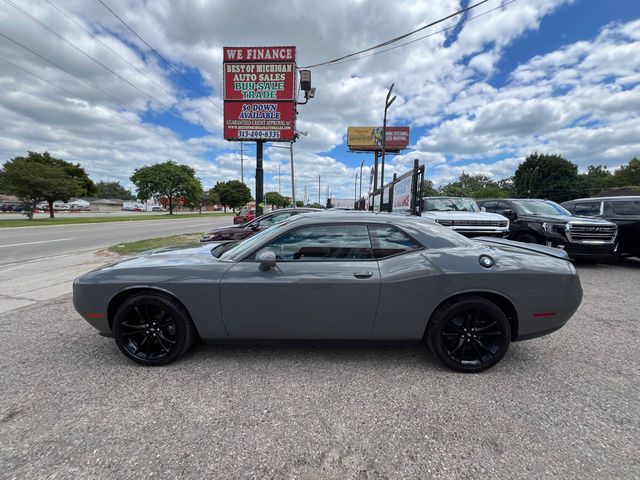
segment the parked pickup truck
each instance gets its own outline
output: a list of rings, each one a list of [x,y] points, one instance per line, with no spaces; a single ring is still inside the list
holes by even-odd
[[[536,243],[564,249],[570,257],[577,259],[587,259],[595,261],[602,261],[609,260],[615,257],[617,249],[617,228],[615,224],[599,218],[574,216],[564,208],[552,201],[536,199],[484,199],[477,202],[488,211],[495,212],[505,216],[511,220],[509,239],[530,243]]]
[[[509,220],[501,215],[483,211],[473,199],[461,197],[424,197],[422,203],[422,216],[431,219],[444,226],[450,227],[459,233],[468,237],[482,236],[505,237],[509,232]]]

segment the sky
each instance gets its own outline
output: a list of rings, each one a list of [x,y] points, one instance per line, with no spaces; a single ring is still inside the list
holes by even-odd
[[[640,1],[631,0],[489,0],[473,10],[404,39],[397,48],[348,61],[311,69],[316,97],[298,109],[297,130],[309,132],[294,144],[296,197],[317,201],[319,176],[323,204],[327,196],[353,198],[360,166],[364,160],[363,191],[367,189],[373,155],[349,153],[346,143],[347,126],[382,125],[385,96],[392,82],[397,99],[388,111],[388,125],[411,127],[409,149],[386,158],[385,178],[408,171],[416,158],[426,166],[426,177],[439,186],[453,181],[463,172],[507,179],[530,152],[561,154],[585,172],[588,165],[606,165],[612,170],[640,155]],[[477,2],[449,0],[410,0],[236,1],[103,0],[132,30],[127,29],[100,1],[58,0],[3,0],[0,9],[0,163],[30,151],[48,151],[58,158],[80,163],[95,181],[117,181],[131,189],[130,176],[137,167],[170,160],[193,166],[206,189],[221,181],[241,178],[241,144],[223,140],[222,46],[296,45],[299,66],[315,64],[366,48],[416,29]],[[265,190],[291,195],[289,149],[266,145],[264,158]],[[243,180],[255,191],[255,143],[243,142]]]

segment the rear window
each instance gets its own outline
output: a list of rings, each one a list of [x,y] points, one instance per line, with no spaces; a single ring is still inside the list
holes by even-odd
[[[578,202],[570,209],[574,214],[584,216],[596,216],[600,214],[600,206],[601,206],[600,202]]]
[[[373,249],[373,254],[376,259],[380,259],[399,254],[415,250],[422,248],[419,244],[406,234],[394,227],[383,225],[369,225],[369,232]]]
[[[624,201],[614,201],[610,203],[615,214],[620,215],[640,215],[640,200],[628,200]]]

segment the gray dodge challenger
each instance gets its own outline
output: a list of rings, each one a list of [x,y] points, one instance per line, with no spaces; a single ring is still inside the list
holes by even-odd
[[[154,250],[95,270],[74,280],[73,303],[80,315],[105,336],[113,337],[121,352],[133,361],[150,366],[165,365],[181,357],[198,337],[208,343],[269,340],[294,340],[423,341],[445,366],[463,372],[477,372],[495,365],[505,354],[511,342],[542,336],[561,328],[577,309],[583,296],[579,278],[565,252],[554,248],[493,238],[468,239],[425,218],[387,214],[324,212],[299,215],[239,242],[188,248]]]

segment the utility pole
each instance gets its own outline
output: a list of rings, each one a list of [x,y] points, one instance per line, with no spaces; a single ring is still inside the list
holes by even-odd
[[[362,160],[360,167],[360,184],[359,199],[362,198],[362,174],[364,162],[364,160]]]
[[[321,205],[321,177],[319,174],[318,179],[318,204]]]
[[[357,200],[357,192],[358,178],[358,174],[357,171],[355,175],[354,186],[354,209],[356,208]]]
[[[386,130],[387,110],[395,100],[397,96],[395,96],[389,100],[394,86],[393,82],[390,88],[386,97],[384,113],[382,140],[381,165],[381,188],[385,187],[384,186],[384,174],[385,160],[386,138]]]
[[[244,183],[243,170],[243,143],[244,142],[240,141],[241,163],[241,183]]]
[[[255,212],[256,210],[256,217],[263,215],[263,208],[262,206],[264,193],[263,176],[263,150],[264,140],[257,140],[256,143],[256,205]]]
[[[280,162],[278,165],[278,193],[281,194],[281,184],[280,167]]]
[[[293,146],[294,142],[292,140],[290,143],[290,155],[291,171],[292,199],[293,207],[295,210],[296,206],[295,187],[294,165],[293,148]]]

